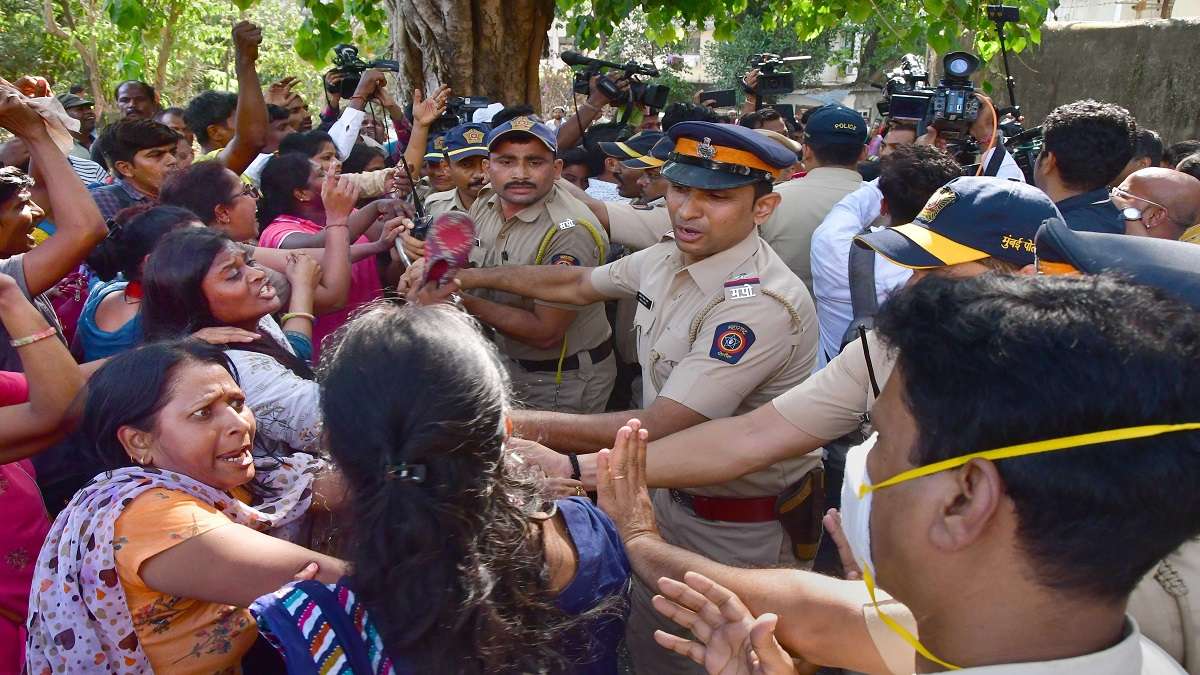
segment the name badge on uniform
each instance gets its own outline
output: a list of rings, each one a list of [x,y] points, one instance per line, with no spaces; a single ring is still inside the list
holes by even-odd
[[[573,219],[569,219],[559,223],[557,227],[561,231],[570,229],[575,227],[577,225]]]
[[[756,286],[760,284],[760,279],[756,277],[745,277],[724,282],[725,300],[730,301],[751,298],[757,296]]]
[[[652,309],[653,301],[641,292],[639,291],[636,295],[636,299],[638,303],[642,305],[647,309]]]

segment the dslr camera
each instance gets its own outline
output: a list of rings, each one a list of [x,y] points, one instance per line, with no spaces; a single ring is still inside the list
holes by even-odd
[[[345,75],[340,82],[334,85],[326,84],[327,91],[332,94],[338,94],[344,98],[352,97],[360,81],[362,73],[369,69],[376,69],[394,72],[399,72],[399,62],[394,60],[378,59],[368,62],[360,58],[358,48],[351,44],[340,44],[335,46],[332,61],[334,68],[332,72]]]
[[[587,97],[590,92],[590,79],[607,69],[623,71],[623,75],[618,81],[603,77],[598,80],[598,86],[607,98],[614,103],[629,103],[645,105],[651,108],[660,109],[665,107],[669,94],[669,88],[665,85],[649,83],[636,79],[637,76],[654,77],[659,75],[658,69],[652,64],[639,64],[632,60],[623,64],[588,57],[573,51],[566,51],[561,54],[562,61],[571,66],[583,66],[582,70],[576,71],[573,83],[573,92]],[[629,95],[622,94],[618,86],[619,81],[629,81]]]
[[[910,122],[916,124],[918,136],[924,134],[927,127],[932,126],[944,138],[951,142],[965,142],[970,139],[969,129],[980,113],[980,101],[975,95],[976,91],[969,78],[979,68],[980,60],[968,52],[950,52],[943,57],[944,75],[935,88],[929,85],[929,77],[919,58],[912,54],[906,54],[898,67],[888,73],[888,79],[884,85],[876,85],[884,90],[884,98],[878,105],[879,112],[891,119]]]

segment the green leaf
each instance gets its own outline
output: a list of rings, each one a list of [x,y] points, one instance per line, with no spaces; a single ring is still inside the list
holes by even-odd
[[[140,0],[108,0],[105,9],[111,22],[122,30],[130,30],[147,26],[150,13]]]
[[[927,37],[929,45],[939,54],[943,55],[952,50],[954,45],[952,37],[948,35],[945,28],[940,28],[935,32],[932,25]]]
[[[853,0],[847,9],[849,18],[856,23],[863,23],[870,17],[873,7],[867,0]]]
[[[233,0],[234,4],[241,10],[244,11],[248,9],[255,4],[258,0]]]
[[[1008,47],[1013,53],[1020,53],[1026,49],[1028,42],[1026,36],[1018,36],[1006,42]]]

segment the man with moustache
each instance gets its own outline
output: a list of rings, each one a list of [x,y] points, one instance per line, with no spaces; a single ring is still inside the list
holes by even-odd
[[[444,158],[447,163],[451,180],[454,185],[453,189],[431,194],[425,200],[426,214],[437,215],[451,210],[466,212],[470,210],[483,187],[487,184],[487,176],[483,165],[489,149],[484,143],[487,133],[483,124],[467,123],[453,128],[446,133],[444,140]]]
[[[470,206],[470,213],[477,226],[476,241],[470,257],[473,266],[483,268],[528,265],[590,268],[602,264],[610,242],[603,228],[595,226],[589,209],[556,183],[561,171],[554,132],[534,117],[518,116],[495,127],[486,138],[488,155],[482,165],[492,189]],[[462,296],[463,308],[496,329],[498,345],[507,362],[518,401],[532,408],[572,413],[602,413],[616,377],[610,329],[602,302],[583,306],[537,301],[511,293],[488,290]]]

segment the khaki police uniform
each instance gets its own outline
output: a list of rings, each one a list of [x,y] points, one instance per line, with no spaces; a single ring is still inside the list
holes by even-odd
[[[1131,596],[1127,610],[1137,621],[1143,633],[1184,666],[1189,675],[1200,675],[1200,542],[1189,541],[1170,554],[1142,579]]]
[[[451,190],[433,193],[424,199],[424,206],[426,215],[431,216],[435,216],[452,211],[467,212],[470,210],[464,207],[460,198],[458,188]]]
[[[661,395],[712,419],[747,413],[800,383],[808,376],[815,361],[817,334],[813,302],[795,275],[755,232],[729,249],[688,265],[671,239],[592,271],[591,283],[599,292],[616,297],[636,297],[638,305],[634,321],[646,405]],[[665,540],[726,564],[741,566],[798,565],[789,538],[778,521],[734,522],[702,519],[672,491],[656,490],[653,499],[660,528]],[[650,591],[636,583],[627,639],[640,673],[703,672],[688,660],[657,647],[651,634],[655,628],[672,629],[649,605]],[[812,453],[723,484],[687,490],[688,498],[757,498],[778,496],[820,464],[820,453]]]
[[[812,293],[811,251],[813,234],[836,204],[848,194],[861,187],[862,179],[858,171],[834,167],[820,167],[812,170],[803,178],[791,180],[775,186],[775,191],[780,194],[782,201],[769,219],[760,226],[761,235],[803,282],[808,290]]]
[[[667,210],[665,197],[661,197],[645,204],[621,203],[605,203],[608,212],[610,237],[613,243],[625,246],[635,251],[648,248],[660,242],[664,235],[672,231],[672,224]]]
[[[576,317],[567,330],[564,344],[547,349],[537,348],[500,334],[496,338],[501,353],[506,356],[513,385],[519,403],[529,408],[574,413],[604,412],[615,378],[615,361],[612,353],[611,332],[602,302],[582,307],[537,301],[498,291],[482,290],[472,292],[487,300],[531,310],[538,304],[576,312]],[[477,240],[470,257],[473,267],[538,264],[538,254],[548,233],[553,232],[539,263],[597,267],[602,252],[608,249],[608,239],[602,228],[592,226],[592,215],[586,206],[556,185],[546,197],[526,207],[507,220],[503,217],[499,197],[494,191],[481,194],[469,212],[477,226]]]

